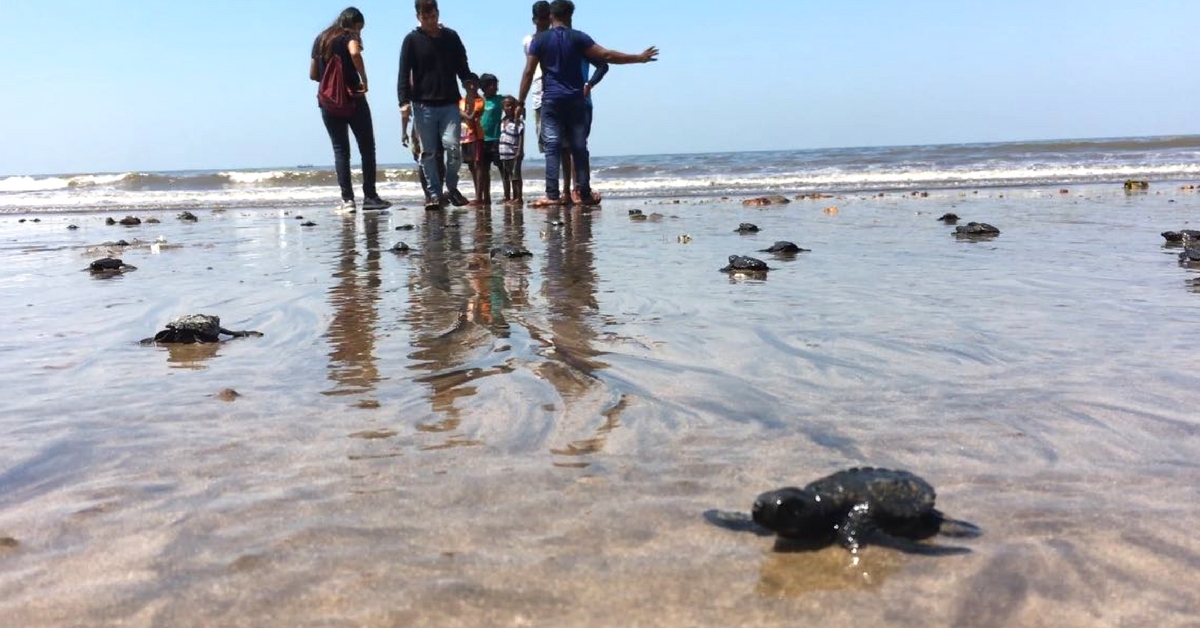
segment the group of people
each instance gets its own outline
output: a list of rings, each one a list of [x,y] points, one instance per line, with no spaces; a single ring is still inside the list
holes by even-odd
[[[645,63],[657,60],[658,50],[653,46],[638,54],[619,53],[600,46],[587,34],[572,28],[574,4],[571,0],[537,1],[533,6],[534,33],[524,39],[526,62],[517,96],[501,96],[497,77],[491,74],[475,75],[470,69],[465,47],[455,31],[441,24],[437,0],[414,0],[418,26],[402,40],[397,88],[404,145],[409,146],[418,162],[426,209],[435,211],[449,204],[485,206],[491,203],[491,169],[496,165],[502,178],[505,204],[523,203],[522,167],[527,99],[532,95],[539,148],[546,156],[545,196],[531,204],[536,207],[572,203],[598,205],[601,197],[591,189],[588,144],[592,120],[591,90],[606,75],[609,64]],[[370,110],[366,98],[368,90],[361,33],[366,21],[359,10],[350,6],[314,42],[309,78],[321,82],[330,63],[338,63],[354,105],[352,113],[321,104],[322,117],[333,146],[343,212],[357,209],[350,174],[349,134],[353,132],[362,157],[364,210],[384,209],[392,204],[377,195],[375,148]],[[470,171],[475,194],[470,201],[459,190],[459,172],[464,161]],[[560,191],[560,172],[565,178]]]

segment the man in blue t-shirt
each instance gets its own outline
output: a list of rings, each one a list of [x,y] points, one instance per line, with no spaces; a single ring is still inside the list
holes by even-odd
[[[535,70],[541,65],[543,76],[542,111],[546,161],[546,197],[533,203],[534,207],[561,204],[558,180],[560,165],[559,153],[564,138],[569,146],[576,173],[576,187],[583,205],[597,205],[601,199],[590,189],[590,165],[587,144],[590,122],[586,99],[583,67],[587,60],[617,64],[647,63],[657,60],[658,49],[653,46],[636,55],[609,50],[599,45],[587,34],[570,28],[575,4],[570,0],[554,0],[551,4],[551,28],[535,37],[530,45],[519,93],[519,115],[523,113]]]

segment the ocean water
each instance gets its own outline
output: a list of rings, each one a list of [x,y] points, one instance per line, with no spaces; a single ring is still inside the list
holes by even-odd
[[[704,196],[761,192],[818,192],[835,193],[1028,186],[1117,182],[1131,179],[1182,181],[1200,177],[1200,136],[1162,137],[834,149],[593,158],[593,174],[596,187],[612,198]],[[269,169],[106,173],[0,177],[0,213],[164,209],[267,207],[327,203],[338,198],[335,174],[328,164]],[[422,198],[413,163],[381,166],[381,195],[401,202],[417,202]],[[526,161],[525,179],[537,182],[543,175],[539,154]]]
[[[1142,139],[1102,144],[1127,157],[1101,181],[1051,177],[1002,186],[995,180],[867,186],[764,208],[743,207],[741,198],[773,189],[763,182],[799,168],[800,154],[733,156],[720,168],[704,155],[611,167],[683,169],[687,159],[758,183],[744,193],[732,184],[689,193],[608,195],[602,209],[407,210],[339,216],[328,211],[328,186],[313,203],[292,196],[261,207],[202,203],[194,223],[177,220],[180,204],[130,206],[141,226],[107,226],[102,205],[0,215],[0,576],[0,624],[19,626],[771,626],[1189,626],[1200,616],[1200,538],[1200,368],[1192,337],[1200,313],[1199,272],[1183,265],[1159,232],[1196,227],[1200,195],[1175,169],[1151,178],[1132,156]],[[970,548],[970,553],[932,558],[868,546],[855,556],[837,547],[798,553],[773,552],[772,540],[708,525],[706,509],[747,510],[758,493],[859,465],[909,469],[937,487],[939,509],[984,529],[977,540],[937,539]],[[139,345],[174,316],[191,312],[219,314],[225,327],[265,333],[212,346],[159,347]],[[1000,236],[961,241],[937,217],[946,212],[997,226]],[[734,253],[761,256],[772,268],[764,278],[718,272]],[[96,279],[82,269],[109,252],[138,268],[122,276]],[[812,250],[789,258],[758,252],[778,239]],[[1159,140],[1141,154],[1187,153],[1187,140]],[[1100,168],[1081,143],[1060,143],[1055,151]],[[531,257],[511,260],[489,255],[503,243],[526,246]],[[959,164],[975,163],[998,148],[960,148]],[[1149,179],[1149,191],[1125,192],[1126,177]],[[640,180],[636,174],[609,178],[604,190]],[[791,196],[809,185],[800,180],[775,189]],[[738,160],[759,164],[759,171],[731,173]],[[742,221],[759,225],[756,235],[734,233]],[[414,249],[404,256],[388,250],[402,240]]]

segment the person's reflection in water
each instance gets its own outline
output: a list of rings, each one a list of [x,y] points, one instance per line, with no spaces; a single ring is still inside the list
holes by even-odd
[[[597,335],[588,322],[599,310],[595,292],[597,283],[591,239],[591,212],[577,207],[562,209],[562,225],[547,228],[543,291],[549,312],[550,333],[548,340],[555,349],[552,357],[566,368],[561,379],[552,382],[566,400],[595,386],[594,371],[607,365],[593,359],[601,353],[591,346]],[[552,210],[546,218],[555,222],[557,210]]]
[[[493,272],[492,281],[500,281],[499,289],[503,290],[511,307],[519,310],[529,306],[528,293],[530,265],[526,263],[503,268],[503,272],[499,274]],[[505,242],[517,246],[527,246],[525,242],[525,230],[524,213],[521,207],[505,207],[503,217]]]
[[[484,207],[475,210],[475,225],[472,244],[472,253],[467,265],[470,289],[464,314],[467,321],[486,327],[499,337],[507,337],[509,330],[503,316],[503,308],[508,305],[507,295],[501,290],[500,294],[494,295],[491,288],[493,274],[493,262],[489,253],[493,245],[493,228],[490,208]],[[503,260],[495,260],[496,270],[503,271]]]
[[[570,405],[589,393],[603,389],[603,383],[594,373],[608,365],[596,359],[602,352],[592,347],[597,335],[591,323],[600,310],[596,297],[597,277],[592,246],[592,213],[586,209],[575,207],[561,210],[562,226],[549,226],[546,235],[546,253],[542,291],[547,303],[549,323],[548,337],[540,339],[552,347],[553,351],[544,353],[547,360],[539,369],[540,373],[558,392],[565,406],[564,415],[568,422],[593,420],[595,415],[574,417]],[[551,449],[551,453],[575,457],[597,452],[603,448],[608,434],[619,425],[619,415],[626,405],[622,399],[602,413],[602,425],[590,429],[591,435]],[[555,462],[557,466],[579,467],[587,466],[587,462]],[[551,222],[561,219],[557,210],[552,210],[546,217]]]
[[[508,326],[501,312],[509,301],[504,293],[493,295],[491,276],[493,265],[488,253],[492,245],[491,213],[486,208],[475,212],[470,250],[464,250],[461,227],[456,214],[444,220],[441,211],[426,213],[417,273],[410,290],[409,323],[413,329],[415,352],[409,357],[419,361],[412,369],[431,372],[417,380],[432,387],[431,404],[437,419],[418,424],[418,430],[429,432],[452,432],[461,425],[461,413],[454,403],[460,398],[476,394],[472,383],[477,379],[510,370],[503,362],[503,356],[491,351],[494,338],[508,335]],[[473,443],[451,435],[449,441],[433,448]]]
[[[380,271],[379,218],[377,214],[367,213],[363,215],[366,255],[360,266],[361,255],[358,249],[354,216],[344,217],[341,230],[340,253],[334,274],[335,282],[328,293],[335,314],[328,331],[331,345],[329,370],[335,386],[324,394],[331,395],[363,394],[372,392],[380,380],[375,353],[380,285]],[[364,399],[363,404],[371,403]]]

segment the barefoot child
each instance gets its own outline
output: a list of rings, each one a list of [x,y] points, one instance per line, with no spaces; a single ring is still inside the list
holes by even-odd
[[[504,192],[504,201],[506,205],[520,205],[523,201],[523,183],[521,169],[524,153],[524,140],[525,130],[523,122],[516,116],[517,100],[512,96],[504,96],[502,108],[504,117],[500,124],[499,147],[499,160]]]
[[[484,108],[484,102],[479,96],[479,84],[476,76],[472,75],[464,82],[465,96],[460,100],[459,107],[462,120],[461,133],[462,158],[470,170],[475,190],[475,199],[468,204],[475,207],[483,206],[485,188],[482,184],[481,176],[486,173],[486,164],[482,163],[483,151],[483,135],[479,120]]]
[[[491,169],[494,164],[498,171],[501,167],[499,153],[500,126],[503,115],[503,97],[498,94],[498,78],[491,74],[486,73],[480,76],[480,84],[483,94],[484,107],[480,120],[483,136],[483,154],[479,162],[484,173],[480,179],[484,187],[483,200],[485,204],[491,204]]]

